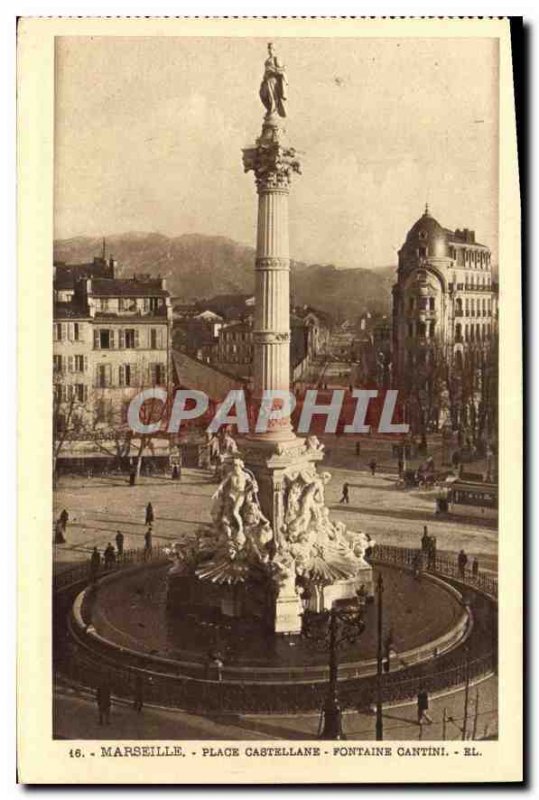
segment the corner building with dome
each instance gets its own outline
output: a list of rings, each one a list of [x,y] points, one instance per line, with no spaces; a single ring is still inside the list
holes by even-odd
[[[424,213],[411,228],[399,253],[397,281],[393,288],[393,381],[396,386],[405,372],[428,362],[435,350],[452,366],[463,366],[469,351],[486,349],[497,330],[497,286],[493,280],[490,249],[475,240],[475,232],[466,228],[453,231],[445,228],[431,216],[427,205]]]

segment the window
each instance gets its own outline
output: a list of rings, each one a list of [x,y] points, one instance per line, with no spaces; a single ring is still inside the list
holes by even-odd
[[[124,332],[124,345],[126,349],[133,349],[136,347],[136,343],[135,330],[133,329],[126,329]]]
[[[74,372],[86,372],[86,363],[87,359],[82,355],[74,355]]]
[[[123,387],[128,387],[136,385],[135,367],[129,363],[124,365],[120,365],[119,370],[119,385]]]
[[[58,373],[62,371],[62,356],[60,355],[54,355],[53,358],[53,372]]]
[[[111,364],[106,364],[104,365],[97,365],[97,386],[101,388],[111,387]]]
[[[150,380],[153,385],[159,385],[165,383],[165,365],[161,363],[154,363],[150,365]]]
[[[150,329],[150,349],[161,349],[162,345],[162,331],[154,328]]]
[[[79,341],[81,337],[80,336],[80,326],[78,322],[73,323],[73,337],[75,341]]]
[[[430,311],[434,311],[435,309],[435,298],[433,297],[429,297],[429,309]]]
[[[136,302],[135,298],[127,297],[122,297],[118,299],[119,311],[131,311],[131,312],[136,310]]]
[[[87,401],[88,395],[88,389],[87,385],[78,383],[74,385],[75,400],[82,403]]]
[[[112,403],[103,399],[99,399],[96,404],[96,421],[99,423],[112,423],[114,415]]]
[[[429,335],[432,339],[435,335],[435,322],[430,322],[429,329]]]
[[[115,346],[115,333],[113,329],[98,328],[100,329],[94,329],[94,349],[113,349]]]
[[[423,322],[419,322],[418,325],[418,336],[421,337],[425,337],[426,335],[426,324]]]

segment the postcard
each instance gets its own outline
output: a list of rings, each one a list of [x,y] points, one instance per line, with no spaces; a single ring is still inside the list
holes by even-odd
[[[522,390],[520,206],[511,28],[509,19],[265,19],[125,18],[20,18],[18,29],[19,523],[18,775],[23,784],[309,784],[521,782],[523,773]]]

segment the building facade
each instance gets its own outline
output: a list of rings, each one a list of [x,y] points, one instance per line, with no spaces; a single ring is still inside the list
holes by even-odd
[[[393,351],[392,358],[393,380],[398,381],[407,371],[430,359],[435,350],[452,365],[463,365],[468,352],[486,347],[494,337],[497,327],[497,286],[492,275],[491,252],[487,246],[476,241],[474,231],[467,229],[453,231],[445,228],[430,215],[427,207],[421,218],[412,226],[399,253],[397,281],[393,288]]]
[[[81,449],[83,441],[96,441],[100,430],[121,430],[126,424],[128,406],[132,397],[144,388],[159,386],[171,389],[171,346],[172,312],[170,297],[163,279],[152,279],[147,276],[119,279],[114,276],[115,262],[96,259],[92,265],[55,265],[55,294],[53,333],[54,432],[58,435],[66,434],[65,458],[72,449]]]

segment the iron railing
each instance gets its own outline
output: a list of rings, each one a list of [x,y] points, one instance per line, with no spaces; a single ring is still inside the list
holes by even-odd
[[[104,676],[110,684],[112,693],[118,697],[129,698],[133,696],[135,681],[142,677],[145,702],[167,705],[205,714],[222,711],[240,713],[292,713],[320,708],[327,690],[326,682],[295,683],[273,682],[263,683],[220,680],[210,672],[205,678],[158,672],[158,665],[151,669],[123,665],[106,653],[82,646],[64,634],[59,637],[55,665],[56,674],[88,687],[95,687]],[[421,558],[425,571],[448,578],[469,587],[472,595],[485,595],[467,642],[429,662],[414,664],[383,675],[382,702],[388,703],[415,697],[420,683],[427,686],[430,693],[458,686],[497,670],[497,657],[494,635],[489,642],[490,632],[495,630],[495,606],[491,603],[497,596],[497,579],[492,575],[459,569],[457,561],[445,556],[438,556],[428,564],[424,553]],[[65,599],[94,577],[89,561],[70,566],[54,574],[54,590],[63,629],[67,624]],[[343,708],[367,708],[373,704],[376,693],[376,675],[345,679],[339,681],[339,698]],[[414,569],[417,565],[420,550],[386,545],[375,545],[369,555],[372,562]],[[126,551],[109,570],[101,565],[97,577],[140,564],[168,560],[163,546],[157,546],[149,550],[140,549]]]
[[[378,544],[373,546],[370,557],[371,561],[413,569],[417,566],[419,554],[422,571],[452,579],[479,592],[486,594],[496,599],[498,595],[498,584],[497,577],[491,573],[479,570],[475,573],[468,565],[469,561],[464,568],[460,568],[457,557],[453,558],[446,555],[435,554],[429,558],[428,554],[419,549],[398,547],[389,545]]]

